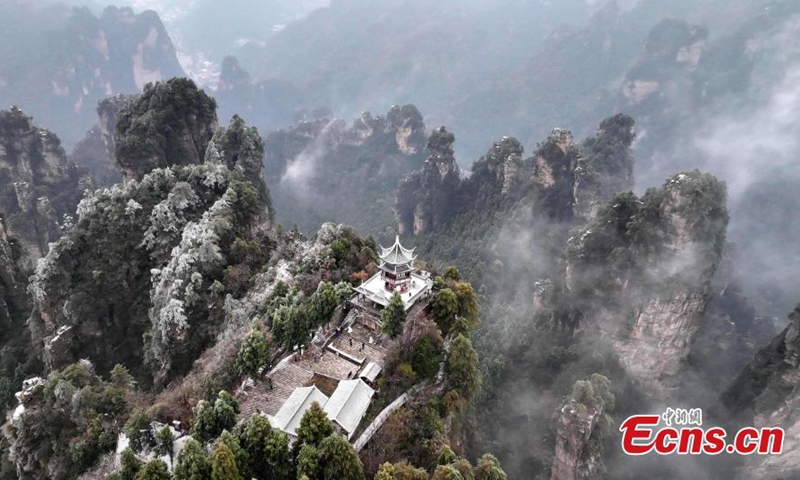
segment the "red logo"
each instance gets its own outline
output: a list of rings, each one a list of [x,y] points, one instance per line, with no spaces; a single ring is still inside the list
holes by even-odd
[[[726,431],[720,427],[702,428],[702,413],[700,409],[674,409],[670,408],[661,415],[635,415],[628,418],[621,424],[622,439],[621,444],[623,451],[629,455],[644,455],[652,453],[663,455],[698,455],[702,454],[713,455],[724,453],[747,455],[753,454],[776,455],[782,453],[784,437],[784,430],[779,427],[757,429],[752,427],[745,427],[736,432],[730,442]],[[664,420],[665,425],[659,427],[660,420]]]

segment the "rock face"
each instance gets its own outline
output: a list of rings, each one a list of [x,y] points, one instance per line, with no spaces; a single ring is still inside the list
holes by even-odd
[[[460,180],[460,173],[453,152],[454,135],[447,131],[445,127],[440,127],[433,130],[427,142],[428,157],[423,164],[421,169],[403,180],[398,189],[395,211],[400,235],[412,233],[416,235],[430,231],[444,225],[449,219],[449,215],[453,210],[454,194]]]
[[[650,189],[641,200],[629,193],[619,195],[590,223],[570,238],[565,282],[573,303],[584,320],[615,336],[614,348],[627,371],[652,394],[662,393],[677,386],[679,377],[705,314],[711,279],[719,263],[728,219],[725,203],[725,186],[710,175],[694,171],[673,176],[659,189]]]
[[[561,409],[557,425],[556,445],[551,470],[551,480],[598,480],[604,478],[605,468],[602,457],[604,436],[607,435],[611,420],[607,413],[614,408],[614,395],[609,391],[610,383],[604,376],[595,374],[588,380],[580,380],[574,385],[572,395]]]
[[[760,458],[748,458],[744,468],[739,477],[744,479],[767,478],[795,478],[800,472],[800,456],[797,439],[797,433],[800,429],[800,396],[796,388],[800,383],[800,322],[800,304],[789,316],[789,325],[768,345],[759,351],[751,362],[739,373],[734,381],[722,396],[722,403],[730,412],[733,418],[741,424],[758,428],[769,427],[782,427],[785,431],[784,449],[781,455],[757,456]]]
[[[75,143],[94,122],[94,107],[103,98],[116,93],[137,93],[148,83],[183,75],[172,43],[157,14],[151,11],[136,14],[129,8],[107,7],[99,17],[86,8],[71,8],[64,6],[55,6],[45,9],[25,3],[4,7],[4,21],[17,45],[25,45],[23,56],[11,52],[0,67],[0,105],[16,104],[64,137],[68,144]]]
[[[3,333],[0,341],[6,341],[12,326],[19,325],[23,322],[28,310],[28,300],[25,294],[26,278],[25,273],[21,267],[24,263],[24,253],[16,241],[7,230],[4,218],[0,217],[0,327]]]
[[[84,179],[75,165],[69,162],[58,137],[48,131],[34,125],[33,120],[18,109],[13,108],[9,111],[0,111],[0,191],[4,192],[0,200],[0,210],[6,214],[7,228],[19,236],[33,259],[46,254],[49,243],[58,239],[61,235],[60,224],[64,215],[74,214],[75,208],[82,195]]]
[[[300,122],[287,129],[275,131],[265,137],[265,176],[273,194],[277,212],[288,222],[295,222],[305,232],[315,232],[323,222],[331,220],[352,225],[360,231],[376,235],[390,234],[395,219],[391,208],[398,184],[402,178],[419,168],[424,159],[425,127],[422,116],[413,105],[394,106],[384,115],[375,115],[365,112],[349,125],[345,120],[325,118]]]
[[[206,147],[217,129],[216,101],[197,88],[192,80],[181,78],[174,78],[162,83],[148,85],[142,94],[124,105],[119,111],[116,121],[114,139],[116,161],[122,169],[125,180],[140,178],[155,168],[203,163]]]
[[[665,19],[653,28],[648,35],[643,52],[627,74],[620,92],[626,104],[632,106],[648,102],[658,101],[668,88],[674,88],[681,75],[690,72],[696,68],[706,47],[707,28],[692,26],[682,20],[672,19]],[[688,88],[688,84],[681,87]]]

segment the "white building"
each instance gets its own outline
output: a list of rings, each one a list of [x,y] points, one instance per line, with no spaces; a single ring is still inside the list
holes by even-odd
[[[348,440],[351,438],[368,408],[375,391],[361,379],[354,380],[344,380],[340,381],[336,389],[323,408],[331,421],[343,431]]]
[[[406,310],[410,309],[418,300],[429,293],[433,285],[432,280],[427,272],[415,273],[413,264],[416,259],[413,250],[406,249],[400,243],[398,236],[391,248],[380,247],[380,271],[356,288],[357,295],[356,299],[362,302],[366,301],[368,305],[378,309],[384,308],[389,302],[395,293],[399,294]]]
[[[296,436],[296,431],[305,413],[315,401],[320,405],[337,428],[349,439],[351,438],[368,408],[375,391],[362,380],[341,380],[330,398],[323,393],[315,386],[296,388],[274,416],[269,418],[272,427],[277,428],[289,435],[293,441]]]
[[[284,403],[274,417],[269,419],[272,427],[277,428],[286,433],[293,439],[296,435],[296,431],[304,414],[311,406],[316,401],[320,406],[324,406],[328,401],[328,397],[315,386],[296,388]]]

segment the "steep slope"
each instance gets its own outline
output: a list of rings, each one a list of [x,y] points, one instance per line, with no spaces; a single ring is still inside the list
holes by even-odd
[[[225,293],[209,287],[225,275],[226,267],[242,263],[232,251],[233,243],[254,241],[258,250],[258,230],[253,226],[270,222],[269,198],[260,173],[263,145],[256,131],[246,127],[240,119],[234,119],[231,126],[205,138],[205,145],[192,144],[190,149],[153,150],[163,165],[123,148],[127,144],[157,143],[147,125],[154,126],[169,110],[176,124],[193,125],[202,118],[189,108],[174,113],[169,104],[152,103],[146,94],[126,105],[122,112],[135,112],[150,120],[136,123],[142,130],[116,129],[126,134],[124,143],[117,138],[117,161],[136,174],[128,183],[93,192],[80,202],[76,224],[50,251],[38,266],[32,286],[35,308],[30,320],[35,343],[49,369],[56,369],[88,354],[101,372],[108,372],[116,362],[139,366],[145,353],[150,371],[158,380],[187,369],[200,349],[211,339],[221,314],[213,299]],[[183,93],[194,99],[205,96],[192,83],[178,80],[152,86],[147,93],[162,98],[180,86]],[[203,110],[209,118],[201,129],[204,133],[217,124],[214,110]],[[202,316],[205,328],[187,329]],[[141,378],[148,378],[141,366],[133,371]],[[196,147],[208,152],[198,159]]]

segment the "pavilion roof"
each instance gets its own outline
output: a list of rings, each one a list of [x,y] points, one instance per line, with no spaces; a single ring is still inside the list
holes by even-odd
[[[381,260],[387,264],[395,265],[402,264],[406,264],[414,261],[416,257],[414,254],[414,249],[407,249],[400,244],[399,237],[397,235],[394,243],[391,247],[387,248],[380,246],[381,252],[379,255]]]

